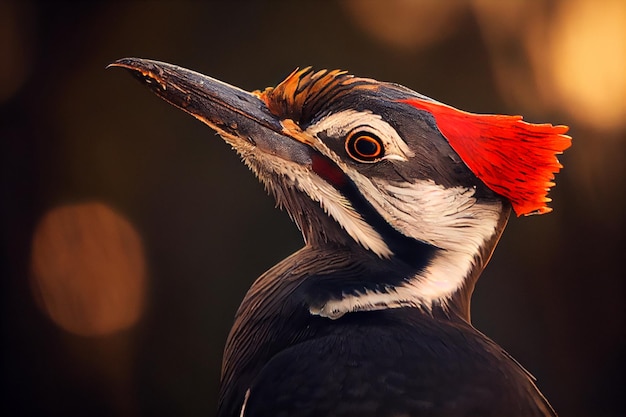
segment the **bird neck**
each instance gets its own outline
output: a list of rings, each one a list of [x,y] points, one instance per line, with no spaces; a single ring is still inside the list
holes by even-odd
[[[303,278],[308,289],[308,306],[311,314],[334,319],[351,312],[379,310],[404,307],[417,307],[430,311],[438,305],[445,310],[454,310],[469,322],[470,300],[476,281],[492,255],[510,214],[510,207],[497,199],[488,203],[474,203],[463,211],[443,213],[441,222],[420,222],[387,204],[387,211],[401,232],[381,233],[388,245],[394,249],[394,255],[384,259],[354,242],[334,243],[315,241],[312,246],[321,254],[320,259],[343,258],[331,272],[327,273],[311,270],[309,275]]]
[[[473,251],[436,248],[429,252],[421,251],[415,254],[417,259],[413,259],[411,265],[395,257],[384,261],[372,259],[351,251],[344,261],[348,265],[345,269],[334,271],[328,275],[314,274],[305,279],[306,284],[309,310],[311,314],[334,319],[353,312],[391,309],[405,307],[416,307],[430,313],[437,307],[459,316],[469,322],[470,318],[470,300],[476,281],[491,256],[507,219],[501,219],[493,228],[492,234],[484,239]]]

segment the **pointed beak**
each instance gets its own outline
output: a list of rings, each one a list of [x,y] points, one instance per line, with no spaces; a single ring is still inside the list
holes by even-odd
[[[129,70],[136,78],[164,100],[197,118],[214,129],[228,142],[241,152],[247,149],[257,148],[264,153],[278,156],[284,159],[304,165],[310,164],[310,148],[301,141],[293,139],[279,119],[269,111],[264,101],[254,94],[202,74],[174,65],[157,61],[135,58],[124,58],[114,62],[107,67],[119,67]]]

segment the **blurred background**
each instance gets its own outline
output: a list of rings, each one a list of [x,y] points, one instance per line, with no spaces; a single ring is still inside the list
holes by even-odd
[[[264,1],[248,2],[181,1],[73,2],[0,0],[0,204],[2,259],[0,292],[2,416],[199,416],[215,414],[222,349],[236,309],[251,282],[262,272],[303,245],[299,233],[234,154],[210,129],[160,100],[121,70],[104,70],[111,61],[128,56],[157,59],[185,66],[250,90],[277,84],[297,66],[347,69],[354,74],[399,83],[451,105],[473,112],[523,114],[528,121],[569,124],[574,146],[560,159],[565,166],[551,195],[553,214],[512,220],[475,293],[472,312],[475,326],[498,342],[536,376],[541,389],[562,416],[626,416],[624,395],[626,363],[624,263],[626,132],[626,4],[623,0],[469,1],[410,0],[319,2]]]

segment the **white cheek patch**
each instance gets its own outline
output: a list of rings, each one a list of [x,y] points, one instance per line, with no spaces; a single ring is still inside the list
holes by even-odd
[[[383,159],[392,159],[406,161],[414,155],[405,141],[401,138],[393,127],[385,121],[380,116],[368,111],[345,110],[337,113],[330,114],[314,125],[310,126],[305,132],[314,137],[323,132],[330,137],[343,142],[349,133],[357,130],[372,133],[382,140],[385,151],[385,155]]]
[[[418,181],[411,184],[391,185],[385,182],[372,180],[370,188],[360,188],[364,196],[386,220],[402,234],[433,245],[439,249],[427,267],[407,282],[386,292],[367,291],[361,294],[344,294],[340,300],[330,300],[325,305],[312,308],[310,313],[336,319],[349,312],[386,309],[410,306],[430,309],[436,303],[445,306],[449,298],[462,287],[479,259],[482,246],[494,236],[503,208],[500,202],[478,203],[474,196],[475,190],[462,187],[446,188],[431,181]]]
[[[465,251],[469,249],[473,254],[488,239],[492,236],[503,207],[500,202],[486,203],[478,203],[475,197],[475,189],[459,186],[449,188],[436,184],[431,180],[421,180],[408,184],[391,184],[373,178],[372,182],[378,191],[365,196],[368,200],[376,206],[389,223],[394,224],[399,231],[409,236],[419,236],[421,240],[448,251]]]

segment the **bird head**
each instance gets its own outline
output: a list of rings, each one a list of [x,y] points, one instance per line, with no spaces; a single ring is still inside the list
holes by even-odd
[[[450,304],[460,292],[466,299],[496,245],[512,208],[518,215],[549,212],[547,192],[561,166],[555,156],[571,145],[566,126],[525,123],[520,116],[481,115],[464,112],[433,100],[400,85],[352,76],[343,71],[314,71],[308,68],[294,71],[276,87],[250,93],[207,76],[171,64],[135,58],[118,59],[112,66],[127,68],[159,96],[210,126],[237,152],[301,229],[307,246],[346,251],[383,271],[366,283],[336,285],[337,291],[311,303],[310,312],[335,319],[348,312],[409,305],[427,308]]]

